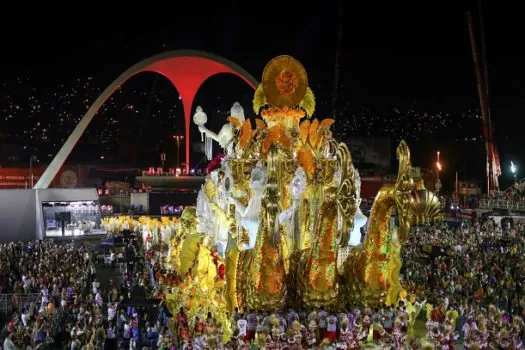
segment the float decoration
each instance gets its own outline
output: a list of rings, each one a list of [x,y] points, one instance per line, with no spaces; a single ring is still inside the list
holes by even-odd
[[[262,82],[255,93],[253,106],[258,118],[253,122],[245,117],[238,105],[233,106],[230,117],[217,136],[199,123],[199,130],[219,143],[226,155],[212,167],[200,192],[196,210],[187,208],[176,233],[170,242],[170,265],[186,278],[206,280],[206,289],[221,310],[247,309],[272,310],[288,306],[303,307],[333,307],[349,303],[376,306],[396,303],[400,294],[399,270],[401,266],[400,249],[408,237],[412,225],[427,224],[441,219],[442,203],[435,195],[416,185],[410,175],[410,151],[404,140],[398,147],[399,170],[396,184],[383,186],[373,204],[368,232],[363,244],[354,245],[360,240],[352,238],[355,222],[361,227],[367,221],[360,209],[360,179],[347,146],[335,140],[330,131],[334,119],[310,119],[315,112],[315,98],[309,87],[306,72],[298,61],[288,56],[279,56],[268,64],[264,71]],[[176,290],[176,304],[180,305],[192,298],[208,308],[209,302]],[[209,263],[208,252],[216,252],[220,260],[218,265]],[[350,249],[350,253],[342,265],[337,265],[339,254]]]

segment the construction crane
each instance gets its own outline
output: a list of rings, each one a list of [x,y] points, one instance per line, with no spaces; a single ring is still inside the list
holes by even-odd
[[[487,67],[485,52],[483,21],[481,5],[480,0],[478,5],[479,17],[479,21],[481,37],[480,38],[482,51],[480,56],[478,49],[478,43],[471,11],[467,11],[466,13],[474,66],[476,78],[483,123],[483,136],[485,145],[486,155],[487,195],[499,190],[499,177],[501,174],[501,169],[499,156],[493,135],[494,135],[494,130],[491,118],[490,109],[488,84]]]
[[[339,4],[338,13],[338,30],[337,39],[335,60],[334,69],[334,84],[332,98],[332,112],[333,118],[337,120],[337,105],[339,84],[340,66],[340,53],[342,41],[343,31],[343,1],[341,0]]]

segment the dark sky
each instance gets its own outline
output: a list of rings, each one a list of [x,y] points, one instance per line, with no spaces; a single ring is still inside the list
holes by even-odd
[[[200,1],[190,8],[180,2],[169,3],[172,8],[149,10],[142,10],[129,1],[126,6],[128,14],[105,8],[96,10],[85,9],[93,4],[84,4],[74,9],[58,9],[27,16],[13,16],[5,12],[0,23],[3,66],[1,72],[4,80],[12,79],[22,71],[32,76],[44,88],[49,82],[81,74],[89,74],[109,82],[131,65],[142,59],[165,50],[176,49],[198,49],[212,52],[235,61],[259,79],[264,63],[278,54],[291,54],[304,63],[312,83],[327,86],[332,81],[336,42],[338,1],[287,2],[283,1],[254,2],[240,1],[205,2]],[[386,5],[376,1],[364,6],[352,1],[344,1],[343,36],[341,55],[341,97],[354,105],[378,106],[405,105],[414,100],[428,111],[462,111],[479,106],[464,10],[471,7],[477,20],[477,1],[402,2]],[[525,98],[525,35],[520,10],[500,2],[486,0],[483,4],[492,111],[503,161],[523,156],[525,145],[522,136]]]
[[[42,83],[74,74],[94,74],[112,79],[125,69],[139,60],[164,50],[186,48],[206,50],[226,57],[238,63],[258,78],[265,63],[274,56],[285,53],[295,56],[304,63],[313,82],[332,79],[337,27],[337,1],[314,1],[308,6],[301,2],[283,7],[280,2],[269,1],[269,9],[256,11],[258,2],[225,1],[218,5],[207,5],[205,1],[200,8],[186,8],[177,2],[171,10],[157,12],[147,11],[119,15],[115,10],[93,11],[83,9],[69,15],[57,12],[41,16],[16,18],[16,24],[6,17],[0,28],[4,34],[1,38],[3,69],[5,79],[23,70],[39,78]],[[476,90],[464,11],[468,5],[445,1],[439,3],[380,5],[361,6],[345,1],[341,70],[348,98],[358,103],[380,103],[415,98],[437,106],[476,101]],[[503,97],[512,98],[524,95],[520,84],[525,77],[523,66],[525,38],[518,11],[488,1],[484,9],[491,91],[495,98]]]
[[[255,4],[238,1],[224,1],[219,5],[208,5],[203,1],[201,8],[185,8],[177,3],[172,10],[135,12],[120,15],[114,10],[95,11],[87,9],[62,14],[58,11],[39,16],[17,17],[15,22],[5,14],[0,26],[3,33],[0,39],[3,49],[4,73],[15,73],[21,68],[46,78],[71,74],[70,68],[74,67],[75,71],[95,73],[103,70],[110,78],[137,61],[163,50],[186,48],[207,50],[234,60],[258,77],[264,65],[270,58],[283,53],[292,54],[302,61],[311,75],[324,71],[331,75],[335,49],[338,1],[314,1],[308,6],[299,1],[296,9],[291,1],[283,7],[280,2],[267,2],[277,6],[257,12]],[[397,86],[404,95],[425,95],[431,92],[471,94],[473,79],[470,49],[464,11],[470,6],[453,1],[444,1],[437,5],[406,3],[385,6],[374,4],[368,6],[356,5],[348,1],[344,3],[343,69],[357,85],[366,86],[369,94],[380,97],[392,95],[391,87]],[[489,67],[494,85],[502,79],[507,79],[508,85],[501,91],[510,92],[519,87],[519,81],[513,81],[524,73],[520,67],[523,57],[524,31],[520,22],[519,12],[505,6],[487,2],[484,9]]]

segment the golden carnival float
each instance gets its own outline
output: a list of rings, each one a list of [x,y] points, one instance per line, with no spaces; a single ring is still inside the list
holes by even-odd
[[[304,67],[291,56],[279,56],[271,61],[264,70],[262,80],[254,95],[253,108],[258,117],[254,120],[246,119],[242,108],[237,102],[232,108],[228,123],[217,133],[206,128],[206,114],[199,107],[193,119],[206,141],[215,140],[222,146],[224,156],[218,168],[210,172],[199,194],[196,207],[185,212],[177,229],[169,241],[170,251],[164,263],[183,277],[183,288],[173,288],[171,299],[177,306],[188,306],[205,312],[211,309],[221,312],[232,311],[237,307],[242,310],[275,310],[290,306],[310,309],[318,307],[339,308],[348,304],[374,306],[396,304],[400,293],[401,247],[411,233],[411,227],[440,220],[442,204],[437,197],[411,178],[410,150],[403,140],[396,149],[399,167],[396,181],[381,188],[373,204],[364,241],[360,242],[360,228],[367,220],[360,210],[360,176],[352,162],[352,156],[346,145],[335,140],[330,131],[334,119],[314,119],[315,101]]]

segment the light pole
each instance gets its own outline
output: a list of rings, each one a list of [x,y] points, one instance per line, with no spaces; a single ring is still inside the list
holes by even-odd
[[[183,142],[184,136],[180,135],[174,135],[173,138],[174,139],[176,140],[177,148],[177,168],[181,167],[180,166],[179,160],[180,158],[180,144],[182,140]]]
[[[164,164],[166,160],[166,153],[162,152],[160,155],[161,162],[161,166],[162,166],[164,172]]]
[[[35,155],[30,155],[29,162],[29,170],[30,176],[31,188],[35,187],[34,186],[34,180],[32,168],[32,162],[35,160],[37,160],[37,156]]]
[[[33,184],[33,180],[32,167],[32,163],[33,157],[34,156],[30,155],[29,164],[29,172],[31,187],[32,189],[34,185]]]
[[[440,172],[442,168],[440,161],[440,151],[437,151],[437,159],[436,164],[437,174],[436,189],[438,193],[441,187],[440,176]]]
[[[510,169],[512,174],[513,174],[514,180],[514,185],[516,185],[517,181],[517,167],[513,162],[512,160],[511,163]]]

